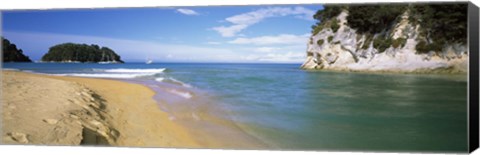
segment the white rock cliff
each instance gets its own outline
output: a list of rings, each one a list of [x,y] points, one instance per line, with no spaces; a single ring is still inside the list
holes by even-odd
[[[307,46],[307,57],[301,68],[306,69],[350,71],[385,72],[429,73],[466,73],[468,70],[468,49],[466,45],[454,44],[456,45],[447,45],[442,52],[434,52],[432,51],[427,54],[417,54],[415,47],[418,41],[420,25],[414,25],[408,22],[408,11],[403,14],[386,34],[394,40],[401,37],[406,38],[406,43],[402,46],[395,48],[391,46],[383,52],[379,52],[373,45],[373,41],[370,41],[367,49],[361,48],[365,42],[366,36],[358,33],[347,25],[347,20],[348,12],[344,11],[336,17],[340,26],[335,34],[331,28],[325,28],[318,33],[311,36],[311,40]],[[319,39],[324,39],[323,45],[316,44]],[[332,41],[328,41],[329,37],[333,37]]]

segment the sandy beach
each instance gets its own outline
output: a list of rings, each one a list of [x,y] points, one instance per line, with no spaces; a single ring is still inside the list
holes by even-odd
[[[187,148],[210,147],[221,147],[219,146],[206,146],[198,143],[186,129],[178,124],[168,119],[168,114],[160,110],[152,98],[154,92],[146,87],[141,85],[112,80],[87,78],[65,77],[50,76],[12,71],[2,71],[2,126],[3,144],[37,144],[60,145],[101,145],[155,147],[180,147]],[[208,144],[219,144],[218,142]]]

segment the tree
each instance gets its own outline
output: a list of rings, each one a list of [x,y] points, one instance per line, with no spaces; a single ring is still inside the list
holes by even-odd
[[[467,40],[467,33],[468,7],[466,3],[456,3],[454,4],[413,4],[410,8],[411,12],[410,21],[415,24],[420,24],[422,29],[421,30],[422,44],[416,46],[417,52],[424,52],[433,51],[440,52],[446,44],[451,44],[458,43],[465,44]]]
[[[400,15],[406,11],[408,5],[391,5],[384,4],[380,5],[353,5],[348,7],[349,13],[347,17],[347,24],[352,28],[358,30],[356,31],[363,34],[365,33],[374,34],[379,33],[388,29],[392,26],[395,21]]]
[[[312,34],[314,35],[321,31],[322,29],[327,27],[332,29],[333,32],[336,32],[340,26],[339,24],[338,26],[338,22],[334,17],[338,16],[342,11],[344,8],[345,10],[345,6],[335,5],[325,5],[324,8],[325,9],[319,10],[313,15],[314,20],[315,19],[319,21],[314,25],[312,25]]]
[[[42,57],[42,61],[65,62],[71,61],[84,62],[92,62],[113,61],[123,63],[119,56],[114,51],[107,47],[100,47],[94,44],[90,45],[84,44],[64,43],[50,47],[48,52]]]
[[[2,37],[2,47],[3,57],[2,61],[5,62],[32,62],[29,57],[23,54],[23,50],[19,49],[18,50],[16,45],[11,43],[9,40]]]

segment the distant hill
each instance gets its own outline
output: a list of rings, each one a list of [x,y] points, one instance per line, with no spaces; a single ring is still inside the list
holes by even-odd
[[[32,62],[29,57],[24,55],[22,50],[21,49],[17,49],[16,45],[11,43],[9,40],[2,37],[2,47],[3,57],[2,61],[5,62]]]
[[[49,50],[41,59],[42,61],[47,62],[92,62],[97,63],[101,62],[112,63],[123,63],[119,56],[114,51],[107,47],[100,47],[97,45],[91,44],[93,45],[82,44],[68,43],[59,44],[49,48]]]

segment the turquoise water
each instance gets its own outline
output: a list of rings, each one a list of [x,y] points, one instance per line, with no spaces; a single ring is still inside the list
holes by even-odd
[[[292,150],[361,150],[382,151],[463,152],[467,151],[467,76],[436,75],[367,74],[363,73],[318,72],[299,70],[299,64],[181,64],[173,63],[148,65],[141,63],[111,64],[65,64],[43,63],[5,63],[3,68],[13,68],[27,71],[68,76],[78,76],[112,78],[142,83],[157,91],[159,95],[173,93],[178,98],[170,98],[167,102],[174,105],[160,106],[164,111],[179,111],[171,108],[177,103],[191,103],[183,106],[200,106],[206,104],[221,113],[212,115],[233,121],[247,133],[276,148]],[[155,85],[174,85],[175,90],[155,88]],[[194,100],[197,98],[209,98],[209,100]],[[198,101],[209,101],[204,103]]]

